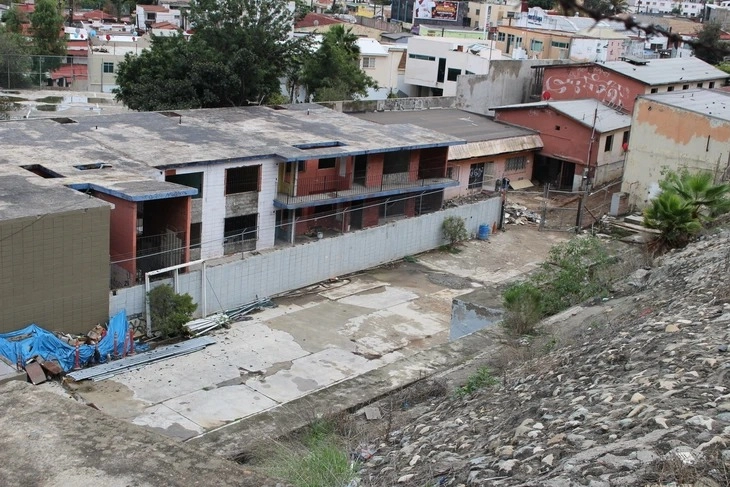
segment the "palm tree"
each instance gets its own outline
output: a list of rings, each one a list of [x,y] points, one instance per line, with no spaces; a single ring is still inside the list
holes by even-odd
[[[714,176],[708,172],[689,173],[685,170],[679,173],[670,172],[660,184],[662,191],[675,193],[685,201],[692,209],[693,218],[705,222],[730,211],[730,184],[714,184]]]
[[[665,248],[676,248],[685,246],[691,237],[701,230],[702,226],[698,219],[693,216],[694,207],[675,192],[669,191],[663,191],[659,196],[653,199],[650,206],[644,210],[644,223],[647,227],[660,230],[661,234],[654,244],[656,251]]]
[[[611,14],[616,15],[624,13],[628,10],[628,4],[627,0],[609,0],[608,2],[611,8]]]

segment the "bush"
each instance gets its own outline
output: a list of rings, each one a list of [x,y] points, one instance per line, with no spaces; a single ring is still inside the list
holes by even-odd
[[[463,218],[455,216],[449,216],[444,219],[442,226],[443,233],[448,242],[452,246],[459,242],[466,240],[468,237],[468,233],[466,229],[465,222]]]
[[[191,320],[193,312],[197,309],[197,305],[192,301],[192,297],[188,294],[176,294],[170,285],[162,285],[155,288],[148,293],[148,297],[150,305],[150,313],[153,326],[165,337],[183,336],[187,333],[184,324]]]
[[[521,282],[510,286],[503,292],[503,303],[505,311],[505,316],[502,322],[508,330],[516,335],[533,334],[535,325],[543,317],[542,302],[542,294],[540,290],[532,284],[528,282]]]
[[[492,376],[490,369],[486,367],[480,367],[476,372],[467,379],[467,382],[456,390],[456,395],[459,397],[463,397],[485,387],[497,384],[498,382],[496,378]]]

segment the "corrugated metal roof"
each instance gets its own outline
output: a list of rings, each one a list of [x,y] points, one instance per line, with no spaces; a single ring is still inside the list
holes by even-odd
[[[696,89],[692,90],[686,90],[641,96],[647,99],[663,104],[706,115],[713,118],[726,121],[730,121],[730,93],[723,91]]]
[[[549,102],[537,102],[504,106],[492,108],[493,110],[508,109],[550,108],[586,126],[593,127],[595,118],[595,129],[599,132],[608,132],[631,126],[631,116],[619,111],[593,99],[583,99],[581,100],[551,101]]]
[[[452,146],[449,147],[448,158],[451,161],[516,152],[528,150],[539,149],[543,148],[543,143],[539,135],[527,135],[515,137],[473,142],[468,143],[464,145]]]
[[[600,64],[605,68],[649,85],[657,85],[720,79],[729,77],[730,75],[695,57],[656,59],[651,60],[645,65],[637,65],[622,61],[612,61]]]

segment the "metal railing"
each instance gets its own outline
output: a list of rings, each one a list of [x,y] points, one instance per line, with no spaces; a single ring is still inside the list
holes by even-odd
[[[325,200],[365,194],[374,194],[396,189],[415,189],[428,186],[458,182],[458,168],[454,167],[449,177],[445,176],[444,168],[434,169],[421,169],[417,171],[411,171],[386,174],[367,174],[363,171],[357,171],[340,176],[340,175],[316,177],[308,177],[300,174],[295,188],[291,183],[284,183],[280,185],[276,200],[285,204],[318,201],[327,202]]]

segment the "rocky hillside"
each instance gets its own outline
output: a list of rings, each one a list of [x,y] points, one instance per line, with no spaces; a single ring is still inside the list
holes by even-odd
[[[616,287],[616,297],[596,306],[574,309],[542,326],[541,352],[526,360],[512,360],[503,377],[496,371],[497,383],[461,398],[452,395],[422,410],[413,422],[394,428],[360,472],[360,486],[575,486],[700,485],[705,487],[730,486],[730,231],[724,230],[690,245],[687,249],[665,255],[649,270],[640,270]],[[492,365],[504,357],[491,357]],[[515,349],[504,348],[515,357]]]

